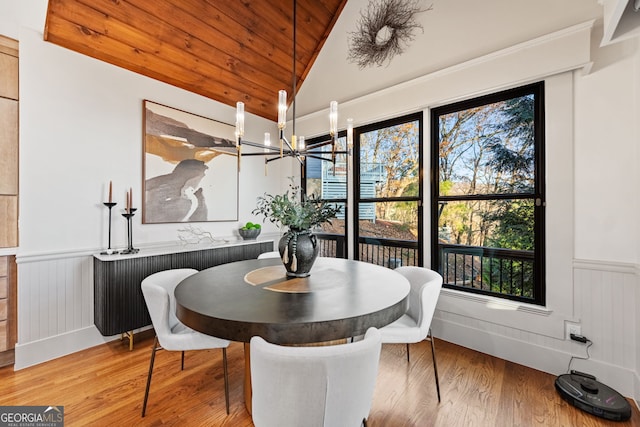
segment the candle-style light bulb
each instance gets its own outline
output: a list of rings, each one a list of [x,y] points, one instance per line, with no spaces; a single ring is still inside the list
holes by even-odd
[[[241,139],[244,135],[244,103],[242,102],[237,102],[236,117],[236,137]]]
[[[282,130],[286,127],[286,122],[287,100],[287,92],[284,90],[280,90],[278,94],[279,98],[278,105],[278,128]]]
[[[298,150],[300,151],[305,150],[305,137],[303,136],[298,136],[297,139]]]
[[[332,138],[336,136],[337,134],[338,109],[338,105],[337,101],[331,101],[330,104],[329,118],[330,124],[330,130],[329,132]]]
[[[271,139],[270,134],[269,132],[265,132],[264,135],[264,139],[263,143],[265,147],[266,147],[269,147],[271,144]],[[268,152],[271,150],[269,150],[266,148],[265,148],[264,151],[264,152]]]
[[[353,119],[348,117],[347,122],[347,146],[349,150],[353,147]]]

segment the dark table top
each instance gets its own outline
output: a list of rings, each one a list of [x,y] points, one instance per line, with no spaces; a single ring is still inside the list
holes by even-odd
[[[410,287],[406,278],[390,269],[367,263],[342,259],[321,257],[316,261],[308,278],[288,278],[280,259],[261,259],[235,262],[206,269],[182,281],[176,288],[175,292],[178,318],[189,327],[206,334],[234,341],[249,342],[252,336],[261,336],[267,341],[279,344],[297,344],[330,341],[364,334],[369,327],[382,327],[396,320],[406,312]]]

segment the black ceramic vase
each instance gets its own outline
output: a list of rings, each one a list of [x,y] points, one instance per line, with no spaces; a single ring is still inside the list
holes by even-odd
[[[287,276],[294,277],[306,277],[310,275],[310,271],[319,253],[316,236],[310,230],[301,230],[291,229],[280,239],[278,247],[282,261],[287,271]]]

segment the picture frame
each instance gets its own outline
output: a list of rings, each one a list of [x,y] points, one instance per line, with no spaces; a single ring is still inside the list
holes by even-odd
[[[218,121],[147,100],[143,100],[143,181],[142,224],[225,221],[238,221],[238,168],[234,126]]]

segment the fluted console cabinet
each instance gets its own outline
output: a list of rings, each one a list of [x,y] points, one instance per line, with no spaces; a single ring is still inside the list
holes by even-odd
[[[128,334],[132,346],[132,331],[151,324],[149,316],[140,286],[143,279],[156,272],[174,268],[192,268],[200,270],[226,263],[256,258],[261,253],[273,250],[274,242],[270,240],[262,241],[244,241],[207,247],[179,246],[147,250],[143,249],[132,255],[94,255],[94,323],[102,335],[109,336],[120,334]]]

